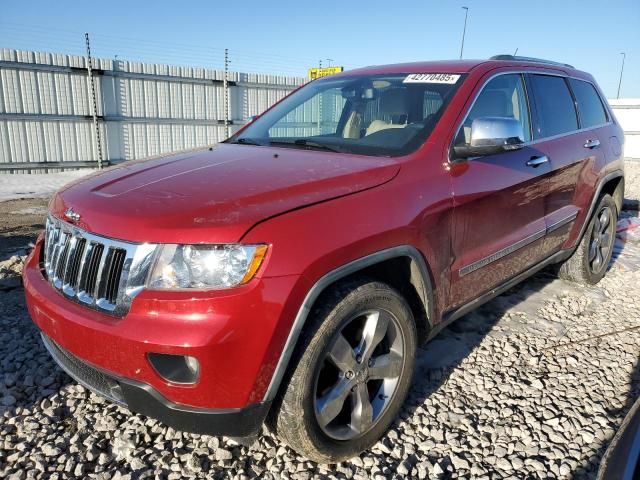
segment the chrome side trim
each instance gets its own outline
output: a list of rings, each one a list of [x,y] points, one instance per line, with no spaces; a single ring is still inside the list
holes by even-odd
[[[447,326],[453,321],[472,311],[476,308],[511,288],[548,265],[566,260],[575,250],[571,248],[566,250],[561,250],[524,271],[463,305],[455,308],[443,314],[442,320],[430,333],[429,339],[433,338],[440,331]]]
[[[275,398],[296,346],[299,337],[313,305],[320,294],[330,285],[338,280],[369,266],[394,258],[408,257],[416,264],[422,277],[425,291],[421,292],[425,301],[428,319],[433,320],[433,301],[432,294],[433,290],[427,265],[421,254],[415,247],[408,245],[403,245],[383,250],[355,260],[330,272],[319,279],[308,292],[298,311],[291,328],[263,401],[271,401]]]
[[[502,258],[505,256],[534,242],[548,234],[562,227],[575,220],[577,216],[578,212],[575,212],[570,215],[557,221],[550,225],[545,229],[537,232],[496,252],[473,263],[461,268],[459,271],[461,277],[481,268]]]
[[[554,140],[568,136],[580,133],[588,132],[594,130],[607,126],[612,125],[612,122],[608,122],[603,124],[580,129],[552,136],[542,138],[534,140],[524,144],[524,146],[528,146],[535,145],[540,143],[549,141]]]
[[[494,253],[468,265],[459,269],[459,274],[461,277],[473,272],[508,255],[544,237],[546,233],[546,229],[542,229]]]
[[[578,212],[574,212],[574,213],[568,216],[549,225],[546,230],[547,234],[552,232],[574,221],[577,216]]]

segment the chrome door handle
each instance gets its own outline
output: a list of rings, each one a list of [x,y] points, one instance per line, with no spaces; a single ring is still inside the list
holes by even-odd
[[[600,146],[600,141],[596,139],[590,139],[586,141],[583,146],[588,149],[592,149],[597,147]]]
[[[542,164],[549,162],[549,160],[547,156],[540,156],[538,157],[532,157],[528,162],[527,160],[526,165],[531,167],[536,168]]]

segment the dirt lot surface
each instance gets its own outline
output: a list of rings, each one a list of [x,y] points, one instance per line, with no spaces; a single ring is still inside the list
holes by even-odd
[[[267,433],[248,448],[227,439],[181,433],[104,401],[75,383],[55,365],[46,352],[26,312],[22,289],[18,284],[0,290],[0,478],[204,478],[475,478],[595,478],[600,458],[640,390],[640,236],[636,211],[625,211],[619,225],[620,231],[615,254],[606,278],[595,287],[582,287],[556,278],[546,270],[460,320],[420,350],[413,388],[400,418],[389,433],[373,449],[348,462],[333,466],[319,466],[300,457]],[[42,224],[45,200],[23,200],[0,203],[0,261],[9,266],[11,254],[26,247]],[[640,198],[640,164],[627,168],[627,198],[629,206]]]
[[[7,255],[13,254],[22,249],[28,248],[29,244],[35,240],[39,231],[43,229],[43,223],[46,215],[48,199],[38,198],[34,199],[24,199],[0,202],[0,260],[4,259]]]

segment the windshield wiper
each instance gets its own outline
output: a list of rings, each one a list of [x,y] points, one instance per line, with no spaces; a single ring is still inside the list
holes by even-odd
[[[238,144],[250,145],[261,146],[265,146],[265,144],[264,143],[260,143],[257,141],[250,138],[241,137],[227,143]]]
[[[333,152],[341,152],[341,150],[336,147],[329,146],[312,140],[302,139],[298,139],[294,140],[278,140],[270,141],[269,144],[275,146],[279,145],[288,146],[298,146],[305,147]]]

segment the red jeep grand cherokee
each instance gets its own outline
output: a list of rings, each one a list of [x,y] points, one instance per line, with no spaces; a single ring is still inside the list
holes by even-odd
[[[433,62],[370,67],[314,81],[288,96],[228,140],[215,147],[161,158],[128,162],[68,185],[53,197],[45,231],[28,260],[24,278],[29,311],[54,359],[78,382],[116,402],[177,428],[193,432],[241,437],[257,435],[264,422],[297,451],[318,462],[336,462],[359,453],[378,440],[394,420],[411,385],[417,346],[435,336],[445,325],[546,266],[556,263],[563,278],[594,284],[603,277],[611,257],[617,215],[623,199],[622,132],[593,77],[562,63],[500,55],[487,61]]]

